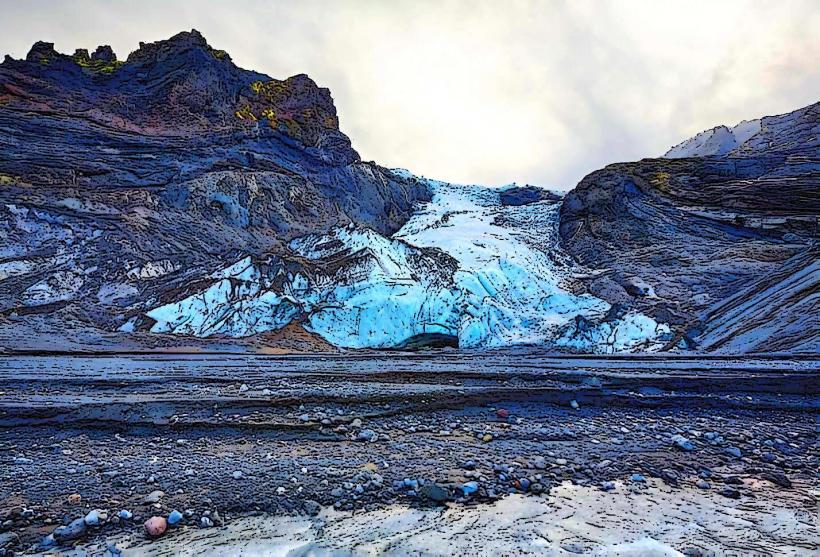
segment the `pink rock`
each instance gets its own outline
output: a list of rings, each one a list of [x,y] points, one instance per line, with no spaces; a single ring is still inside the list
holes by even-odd
[[[144,528],[148,536],[153,538],[161,536],[165,532],[167,528],[167,522],[165,518],[158,516],[154,516],[147,520],[144,524]]]
[[[496,410],[496,414],[498,418],[504,419],[508,418],[509,414],[508,410],[504,408],[500,408]]]

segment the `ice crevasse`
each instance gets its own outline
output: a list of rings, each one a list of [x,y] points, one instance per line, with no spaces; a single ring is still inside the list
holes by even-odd
[[[208,336],[219,335],[239,337],[278,329],[295,320],[336,346],[354,348],[392,348],[424,335],[445,335],[456,339],[461,348],[485,348],[524,344],[545,345],[564,350],[604,353],[658,349],[671,338],[669,327],[637,312],[615,312],[607,302],[585,293],[572,293],[573,262],[560,250],[557,233],[559,203],[547,200],[513,207],[501,204],[499,190],[427,180],[433,199],[419,207],[400,231],[390,237],[352,226],[336,228],[325,234],[300,237],[288,245],[300,262],[297,266],[276,258],[264,265],[246,258],[211,276],[210,286],[186,298],[153,309],[146,314],[155,321],[151,332]]]

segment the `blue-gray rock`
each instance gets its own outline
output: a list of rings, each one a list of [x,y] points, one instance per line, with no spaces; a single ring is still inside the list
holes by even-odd
[[[736,447],[726,447],[723,451],[724,453],[734,457],[739,459],[742,455],[742,453],[740,449]]]
[[[435,483],[427,483],[418,489],[419,494],[425,498],[439,503],[447,501],[449,497],[449,491],[445,488]]]
[[[678,448],[684,451],[694,451],[694,446],[690,440],[681,435],[677,434],[672,436],[671,440],[674,445]]]
[[[96,510],[92,510],[84,516],[84,521],[87,526],[100,526],[100,513]]]
[[[53,533],[54,538],[58,543],[62,543],[78,539],[85,535],[87,528],[84,518],[78,518],[71,522],[70,524],[56,528]]]

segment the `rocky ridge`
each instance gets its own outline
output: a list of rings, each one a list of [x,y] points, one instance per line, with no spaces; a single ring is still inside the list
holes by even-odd
[[[816,245],[820,207],[820,102],[787,114],[760,119],[760,130],[724,154],[679,158],[651,159],[610,165],[585,177],[565,198],[561,210],[561,243],[579,262],[601,271],[586,284],[591,292],[611,302],[638,309],[674,327],[686,346],[713,349],[713,340],[701,339],[705,321],[711,329],[729,318],[719,313],[742,305],[736,295],[741,288],[753,298],[765,291],[772,276],[787,272],[803,273],[804,267],[786,261],[817,261]],[[804,275],[801,288],[781,300],[793,309],[778,307],[777,312],[790,312],[792,318],[782,320],[771,312],[757,322],[762,328],[744,332],[745,342],[734,344],[726,338],[719,345],[739,351],[815,351],[820,332],[817,272]]]
[[[407,220],[414,202],[430,198],[423,186],[361,159],[340,130],[330,93],[302,74],[282,81],[236,67],[226,53],[212,48],[198,32],[192,31],[140,47],[121,63],[108,46],[89,54],[81,49],[71,56],[57,53],[49,43],[36,43],[24,61],[6,57],[0,69],[0,338],[10,347],[23,330],[47,339],[71,331],[82,331],[78,339],[63,346],[83,347],[84,339],[111,332],[157,300],[234,261],[237,254],[257,255],[280,252],[287,240],[351,223],[391,234]]]

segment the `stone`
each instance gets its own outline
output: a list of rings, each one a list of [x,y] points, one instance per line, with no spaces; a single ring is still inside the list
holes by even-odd
[[[100,514],[98,510],[92,510],[84,516],[84,520],[87,526],[99,526],[101,521]]]
[[[208,528],[213,526],[213,522],[209,517],[203,516],[200,520],[200,526],[203,528]]]
[[[575,400],[574,399],[570,401],[570,406],[574,409],[576,410],[579,409],[579,403]]]
[[[17,533],[11,532],[0,533],[0,550],[5,550],[13,546],[19,542],[19,537]]]
[[[418,492],[424,497],[433,501],[441,503],[447,501],[449,494],[447,489],[435,483],[427,483],[419,488]]]
[[[732,446],[733,447],[728,447],[724,448],[723,452],[735,458],[739,458],[743,455],[740,449]]]
[[[232,473],[232,477],[237,480],[242,479],[243,477],[243,472],[237,470]]]
[[[491,442],[493,439],[493,435],[488,433],[482,436],[482,441],[487,442]]]
[[[509,411],[504,408],[500,408],[496,410],[496,416],[501,419],[507,419],[509,416]]]
[[[636,473],[630,476],[631,481],[636,482],[642,483],[646,482],[646,479],[642,474]]]
[[[160,516],[153,516],[144,523],[144,528],[145,532],[149,537],[154,538],[161,536],[165,533],[168,524],[165,518]]]
[[[777,471],[768,471],[760,474],[760,478],[764,480],[768,481],[778,486],[786,489],[790,489],[792,487],[792,483],[789,479],[784,473]]]
[[[84,518],[78,518],[71,522],[70,524],[56,528],[53,533],[54,539],[59,543],[75,540],[80,538],[87,532],[87,527]]]
[[[671,440],[674,445],[681,450],[688,452],[694,450],[694,446],[691,441],[682,435],[676,434],[671,437]]]
[[[154,504],[159,502],[165,494],[162,490],[158,490],[153,491],[144,498],[143,499],[143,503],[148,504]]]
[[[178,524],[183,518],[183,514],[176,510],[172,510],[167,519],[167,523],[172,526]]]
[[[369,442],[377,440],[377,433],[370,429],[364,429],[359,432],[357,436],[357,441]]]
[[[740,492],[733,488],[727,487],[719,491],[719,494],[725,497],[732,499],[740,499]]]
[[[133,513],[127,510],[123,509],[118,513],[118,517],[123,520],[129,520],[133,517]]]
[[[478,482],[474,481],[470,481],[462,484],[461,488],[465,495],[470,495],[478,491],[479,486]]]
[[[614,482],[610,481],[603,481],[601,485],[601,489],[604,491],[609,491],[614,490],[616,486],[615,486]]]
[[[696,486],[700,489],[702,489],[706,490],[711,488],[711,484],[707,481],[701,478],[696,482]]]
[[[80,494],[76,493],[69,495],[67,499],[68,504],[73,505],[79,505],[81,502],[82,498]]]

